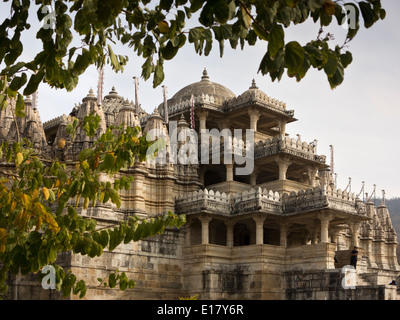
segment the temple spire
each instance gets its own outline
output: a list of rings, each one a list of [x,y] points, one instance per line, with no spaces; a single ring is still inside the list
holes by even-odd
[[[138,82],[138,78],[136,77],[137,76],[133,77],[135,84],[135,113],[138,114],[139,114],[139,110],[138,93],[138,86],[139,86]]]

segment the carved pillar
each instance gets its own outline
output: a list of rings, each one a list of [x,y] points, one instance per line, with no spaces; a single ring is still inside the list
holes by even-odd
[[[250,108],[249,110],[248,108],[248,113],[250,117],[250,129],[253,129],[255,133],[257,130],[257,123],[259,119],[260,115],[260,112],[258,110]]]
[[[319,213],[318,216],[319,220],[320,218],[321,226],[321,237],[320,242],[325,243],[329,242],[329,223],[332,219],[332,218],[331,214],[327,214]]]
[[[226,181],[233,181],[233,164],[225,164],[226,170]]]
[[[233,247],[234,243],[234,239],[233,234],[234,226],[236,223],[235,221],[229,220],[224,222],[226,227],[227,235],[226,239],[226,243],[228,247]]]
[[[286,121],[282,119],[278,119],[278,124],[280,132],[279,131],[280,137],[281,139],[285,137],[286,131]]]
[[[288,158],[285,157],[281,157],[276,160],[275,160],[279,167],[279,180],[286,180],[286,176],[288,167],[290,166],[291,162]]]
[[[282,223],[280,226],[280,246],[287,247],[287,235],[288,237],[289,224],[287,223]]]
[[[349,248],[353,248],[355,246],[359,247],[359,240],[360,222],[350,222],[349,225],[352,234],[351,247]]]
[[[258,169],[254,168],[253,172],[250,175],[250,184],[253,186],[257,185],[256,184],[258,174],[260,170]]]
[[[209,223],[212,219],[211,217],[207,216],[200,216],[199,219],[201,223],[202,229],[202,244],[209,244]]]
[[[209,112],[205,110],[198,110],[196,113],[199,119],[199,125],[200,133],[202,129],[206,129],[206,120]]]
[[[310,186],[313,187],[317,186],[316,185],[316,179],[317,169],[312,167],[308,167],[310,168],[307,168],[307,174]]]
[[[254,222],[255,220],[256,226],[256,244],[263,244],[264,231],[263,227],[265,219],[265,216],[259,215],[257,215],[253,217]]]

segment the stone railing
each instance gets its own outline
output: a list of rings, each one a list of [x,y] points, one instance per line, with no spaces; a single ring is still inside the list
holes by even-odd
[[[363,210],[358,210],[354,193],[348,193],[345,191],[316,187],[289,193],[283,193],[281,197],[278,192],[274,192],[270,190],[259,188],[247,190],[242,192],[227,194],[224,192],[215,191],[206,189],[187,193],[177,196],[175,203],[177,213],[183,213],[188,214],[206,211],[224,215],[237,215],[255,212],[263,212],[271,214],[283,215],[292,213],[295,214],[310,211],[325,209],[331,209],[353,214],[365,214]]]
[[[282,214],[282,209],[281,200],[278,192],[274,192],[270,190],[258,188],[254,189],[248,191],[246,190],[241,193],[237,193],[233,199],[232,210],[232,214],[244,214],[248,212],[253,212],[258,211],[271,213],[276,214]]]
[[[270,155],[276,154],[279,152],[283,152],[287,153],[309,160],[316,161],[321,163],[325,163],[327,157],[316,154],[316,146],[312,143],[303,142],[299,139],[292,138],[288,137],[280,138],[275,137],[271,139],[267,139],[263,141],[259,141],[255,146],[254,151],[254,158],[259,158]]]
[[[241,193],[231,194],[227,194],[223,192],[215,191],[206,189],[187,193],[178,196],[175,201],[177,213],[183,213],[187,214],[199,212],[204,210],[214,212],[223,215],[230,215],[243,214],[249,212],[260,211],[266,211],[272,213],[281,213],[281,203],[279,195],[277,192],[269,191],[265,189],[258,188],[256,189],[246,190]]]
[[[204,189],[204,191],[202,190],[187,193],[180,195],[176,198],[175,203],[177,213],[183,213],[188,214],[198,212],[205,210],[222,214],[229,215],[231,211],[231,196],[223,192],[216,191]]]
[[[219,107],[223,102],[223,100],[217,97],[215,97],[211,95],[206,94],[203,94],[199,95],[193,96],[193,103],[195,108],[197,103],[198,104],[206,104],[205,108],[215,110],[221,111],[221,108]],[[174,104],[168,107],[169,116],[173,115],[187,109],[191,107],[192,103],[192,99],[188,99]]]
[[[316,154],[316,146],[312,143],[302,142],[301,140],[288,137],[282,139],[275,137],[275,138],[257,141],[254,146],[254,159],[262,158],[266,156],[278,154],[280,152],[284,152],[290,154],[309,160],[316,161],[320,163],[326,163],[326,156]],[[246,149],[247,146],[244,140],[240,145],[240,149],[236,137],[232,137],[232,143],[228,147],[230,148],[225,148],[225,142],[219,142],[215,145],[212,143],[209,144],[209,157],[223,155],[226,151],[228,154],[252,157],[253,153]],[[201,139],[199,142],[199,148],[201,145]],[[219,146],[219,154],[217,151]]]
[[[354,193],[349,193],[345,191],[329,189],[328,190],[324,187],[315,187],[304,190],[301,190],[296,193],[294,191],[289,194],[285,193],[282,196],[282,200],[283,212],[284,214],[301,212],[326,208],[342,211],[354,214],[364,214],[357,209],[356,201]]]
[[[277,111],[281,113],[286,113],[286,103],[270,97],[260,90],[249,90],[235,98],[230,99],[225,103],[224,108],[225,111],[230,111],[242,108],[247,106],[250,104],[255,103],[268,109],[273,109],[271,110]]]

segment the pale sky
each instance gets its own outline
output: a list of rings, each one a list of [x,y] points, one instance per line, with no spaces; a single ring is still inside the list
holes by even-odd
[[[225,44],[224,58],[220,58],[218,45],[213,46],[213,52],[207,57],[196,55],[193,45],[189,44],[171,61],[165,61],[165,78],[163,85],[167,86],[168,98],[172,97],[177,91],[187,85],[200,80],[203,69],[207,69],[211,81],[222,84],[238,95],[248,89],[254,77],[258,87],[271,97],[286,102],[288,109],[293,109],[298,121],[287,126],[286,131],[292,138],[300,134],[303,141],[309,142],[318,139],[317,154],[326,155],[328,164],[330,164],[330,145],[334,145],[334,169],[338,178],[338,188],[345,189],[351,176],[351,192],[360,193],[362,181],[365,181],[365,191],[371,194],[375,183],[378,198],[384,188],[387,198],[400,197],[400,173],[398,164],[400,156],[400,111],[399,107],[400,95],[400,63],[399,59],[400,43],[400,20],[396,14],[400,14],[400,2],[395,0],[381,0],[387,12],[386,19],[367,30],[362,27],[355,39],[347,47],[353,54],[353,62],[345,71],[345,81],[337,88],[331,91],[325,74],[311,69],[303,80],[299,83],[285,74],[280,82],[271,82],[270,77],[257,74],[259,64],[266,50],[266,44],[259,43],[254,47],[245,47],[244,51],[230,49],[229,43]],[[92,67],[80,80],[76,89],[71,93],[61,90],[54,90],[43,84],[39,87],[38,108],[43,122],[70,112],[75,104],[81,102],[91,88],[97,92],[97,71]],[[143,61],[128,49],[116,53],[129,55],[129,61],[124,73],[115,73],[109,68],[105,68],[104,95],[114,86],[120,95],[131,100],[135,100],[133,76],[140,76]],[[144,109],[150,113],[163,101],[162,86],[152,89],[152,80],[145,81],[139,79],[139,101]],[[296,38],[301,44],[316,38],[319,27],[311,22],[303,26],[296,26],[286,31],[286,42]],[[34,37],[27,37],[24,43],[24,60],[35,57],[31,50],[37,49],[38,42]],[[326,30],[334,33],[335,39],[333,43],[342,44],[346,31],[340,27]],[[0,3],[0,16],[2,21],[7,12],[3,8],[9,8],[9,4]]]

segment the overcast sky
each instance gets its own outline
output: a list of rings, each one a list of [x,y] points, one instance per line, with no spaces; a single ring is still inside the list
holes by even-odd
[[[334,169],[338,178],[338,188],[345,189],[351,176],[351,192],[360,193],[362,181],[365,181],[365,191],[371,194],[375,183],[378,197],[380,197],[384,188],[387,197],[400,197],[400,173],[399,169],[400,147],[400,112],[399,108],[400,94],[400,63],[399,59],[400,41],[400,18],[400,2],[395,0],[381,0],[387,12],[386,19],[367,30],[363,28],[347,48],[353,53],[353,62],[345,71],[345,79],[341,86],[334,90],[330,89],[325,73],[311,70],[300,83],[284,75],[280,82],[271,82],[270,77],[257,74],[259,64],[266,50],[265,43],[242,50],[232,50],[226,42],[224,57],[220,59],[218,45],[214,46],[213,52],[207,57],[196,55],[193,46],[189,44],[172,60],[165,63],[165,79],[163,85],[167,86],[168,98],[172,97],[178,90],[187,85],[200,80],[203,69],[207,69],[211,81],[222,84],[238,95],[248,89],[254,77],[258,87],[271,97],[286,102],[287,108],[295,110],[295,117],[299,120],[287,126],[286,131],[292,138],[300,133],[302,141],[318,140],[317,154],[327,155],[327,163],[330,164],[330,145],[334,145]],[[75,104],[81,102],[91,88],[97,92],[97,71],[92,67],[80,80],[77,88],[71,93],[61,90],[50,89],[46,84],[40,84],[38,97],[38,108],[43,122],[70,112]],[[129,54],[129,62],[123,73],[116,74],[109,68],[105,68],[104,95],[114,86],[120,95],[131,100],[135,100],[133,76],[140,76],[142,61],[127,49],[117,53]],[[151,112],[164,100],[161,86],[153,90],[151,80],[145,82],[141,79],[139,83],[139,101],[146,112]],[[311,22],[303,26],[296,26],[286,31],[286,42],[295,39],[304,44],[308,41],[316,38],[319,27]],[[40,44],[32,37],[26,37],[24,44],[24,60],[34,57],[33,50],[38,49]],[[339,27],[325,30],[334,32],[335,42],[342,45],[346,31]],[[2,3],[3,8],[9,8],[9,4]],[[4,9],[0,14],[3,19]]]

